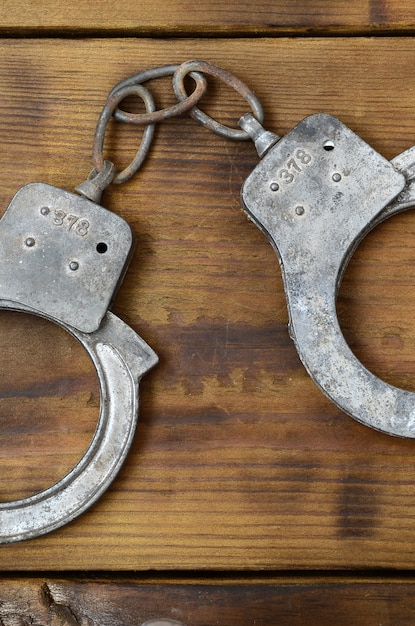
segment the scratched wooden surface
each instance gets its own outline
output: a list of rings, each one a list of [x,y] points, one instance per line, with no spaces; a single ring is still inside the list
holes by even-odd
[[[258,159],[251,144],[233,144],[209,133],[189,119],[168,121],[159,129],[149,162],[131,183],[107,190],[103,203],[128,220],[137,234],[138,248],[113,309],[159,353],[160,365],[142,381],[140,424],[128,460],[111,488],[91,510],[65,528],[33,541],[0,547],[0,619],[5,625],[21,623],[139,624],[160,612],[193,624],[275,624],[277,615],[282,624],[412,624],[415,607],[410,576],[414,568],[415,442],[391,438],[360,425],[334,407],[309,380],[287,335],[285,301],[277,258],[265,238],[240,210],[239,189]],[[305,116],[322,110],[338,117],[389,159],[415,143],[415,85],[413,74],[415,11],[412,2],[288,3],[196,3],[190,12],[186,3],[103,2],[100,11],[89,1],[61,5],[52,0],[34,3],[1,2],[0,38],[0,206],[5,208],[19,186],[39,180],[71,190],[89,174],[92,134],[100,109],[113,83],[143,68],[202,57],[234,72],[254,89],[264,104],[267,127],[283,135]],[[92,364],[77,342],[56,326],[30,316],[0,312],[0,499],[6,501],[38,492],[65,474],[83,454],[93,434],[99,410],[99,390]],[[352,258],[339,294],[338,309],[342,329],[354,352],[375,374],[396,385],[415,391],[414,263],[414,216],[409,212],[391,219],[368,236]],[[213,82],[202,107],[230,125],[247,109],[238,96]],[[119,165],[127,163],[140,138],[139,129],[113,126],[105,146]],[[174,102],[168,80],[154,86],[160,107]],[[129,572],[164,571],[164,581],[144,583]],[[78,571],[107,573],[106,582],[80,580]],[[199,580],[177,582],[172,573],[199,570]],[[217,571],[245,575],[244,581],[224,584]],[[315,571],[330,573],[348,570],[350,574],[321,582]],[[290,578],[265,578],[280,570]],[[379,569],[385,571],[381,581],[372,578]],[[364,570],[366,580],[352,577]],[[399,570],[400,579],[387,574]]]
[[[303,577],[295,581],[289,578],[274,579],[264,582],[255,578],[251,581],[236,579],[227,580],[219,577],[207,584],[197,579],[141,580],[134,576],[126,580],[89,579],[81,578],[75,581],[65,578],[52,578],[48,576],[23,580],[12,578],[0,582],[0,595],[2,602],[0,617],[5,626],[28,626],[35,623],[44,626],[141,626],[143,622],[162,616],[181,621],[190,626],[271,626],[277,624],[293,626],[328,626],[334,624],[341,626],[361,625],[366,626],[412,626],[414,583],[398,579],[393,586],[382,580],[375,582],[359,578],[354,584],[337,578],[329,581],[317,576],[311,585]]]

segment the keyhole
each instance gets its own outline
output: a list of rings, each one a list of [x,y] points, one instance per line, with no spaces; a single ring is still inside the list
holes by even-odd
[[[96,249],[99,254],[103,254],[107,252],[108,248],[107,244],[105,242],[101,242],[97,244]]]
[[[335,148],[334,143],[332,140],[326,140],[323,145],[323,149],[326,151],[331,151]]]

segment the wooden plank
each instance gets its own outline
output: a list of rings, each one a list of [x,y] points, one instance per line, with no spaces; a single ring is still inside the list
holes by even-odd
[[[276,579],[266,582],[219,579],[213,582],[194,580],[190,581],[149,582],[132,579],[105,581],[38,578],[4,580],[0,582],[0,618],[4,626],[35,624],[50,626],[86,624],[104,626],[141,626],[145,621],[163,617],[181,621],[188,626],[204,626],[209,623],[224,626],[273,626],[277,623],[301,626],[306,622],[312,626],[377,626],[381,624],[387,626],[412,626],[415,606],[413,581],[407,579],[374,581],[366,580],[346,581],[302,578]]]
[[[313,385],[301,365],[286,332],[287,315],[279,267],[274,253],[262,234],[241,214],[238,195],[242,180],[258,160],[252,146],[219,139],[188,119],[167,121],[160,131],[149,162],[134,182],[107,191],[104,203],[132,223],[139,246],[114,308],[160,354],[160,365],[143,381],[141,421],[128,461],[111,489],[88,513],[54,534],[29,542],[1,547],[1,570],[107,570],[186,569],[414,568],[415,563],[413,511],[415,496],[414,442],[392,438],[361,426],[335,408]],[[307,114],[322,110],[338,116],[388,158],[411,146],[415,137],[415,93],[412,70],[415,41],[403,38],[345,40],[328,40],[230,40],[79,40],[7,40],[0,43],[0,135],[1,207],[6,207],[17,187],[36,179],[70,189],[86,178],[90,167],[91,139],[98,113],[111,85],[139,69],[193,57],[205,58],[231,70],[247,82],[263,99],[269,129],[283,134]],[[82,455],[96,425],[98,391],[91,367],[79,346],[49,324],[4,313],[0,327],[1,364],[0,443],[1,494],[4,500],[30,494],[57,479]],[[409,213],[384,223],[360,246],[346,274],[339,301],[340,321],[356,354],[379,376],[413,390],[415,328],[411,324],[415,291],[413,276],[413,216]],[[222,119],[234,124],[246,106],[226,88],[214,87],[202,106]],[[117,160],[126,163],[138,141],[139,130],[123,127],[121,138],[114,131],[106,144]],[[158,88],[160,107],[174,101],[167,81]]]
[[[98,11],[96,4],[87,0],[80,0],[64,5],[51,0],[43,0],[33,3],[28,0],[3,0],[0,30],[2,34],[83,33],[104,33],[111,34],[159,36],[171,35],[200,36],[226,34],[252,34],[256,36],[267,35],[324,33],[328,34],[374,32],[409,32],[415,28],[415,9],[411,0],[353,0],[348,2],[319,0],[315,2],[280,0],[274,2],[249,0],[237,3],[223,3],[216,0],[204,0],[193,4],[190,11],[188,4],[183,2],[166,3],[162,0],[156,0],[150,3],[143,0],[126,0],[121,3],[115,3],[110,0],[100,2]]]

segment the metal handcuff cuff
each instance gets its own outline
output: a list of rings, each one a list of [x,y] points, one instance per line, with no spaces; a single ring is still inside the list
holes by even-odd
[[[143,71],[119,83],[110,92],[97,124],[93,149],[93,169],[88,179],[76,188],[77,194],[41,183],[25,185],[15,195],[0,222],[0,308],[27,312],[57,323],[77,339],[90,355],[98,374],[101,398],[100,416],[93,439],[83,458],[65,477],[46,490],[27,498],[0,504],[0,544],[36,537],[62,526],[86,510],[109,486],[123,463],[133,437],[138,414],[138,388],[141,377],[158,362],[154,351],[127,325],[108,311],[132,256],[134,236],[126,221],[99,205],[102,192],[109,184],[126,182],[139,170],[150,148],[156,122],[186,113],[219,135],[236,140],[253,139],[261,161],[242,186],[242,205],[249,218],[266,234],[279,257],[289,313],[289,331],[305,368],[322,391],[340,408],[360,422],[391,435],[415,438],[415,394],[395,387],[377,378],[360,363],[345,341],[337,319],[336,298],[342,275],[354,250],[365,235],[381,221],[415,204],[415,147],[388,162],[335,117],[320,113],[307,117],[283,138],[263,128],[264,115],[260,102],[244,83],[229,73],[204,61],[189,61],[180,65],[167,65]],[[206,74],[219,78],[242,94],[253,110],[242,117],[234,130],[213,120],[196,106],[207,88]],[[120,122],[145,125],[142,142],[130,166],[120,172],[103,157],[105,131],[112,116]],[[148,80],[172,75],[178,103],[166,109],[157,110],[151,92],[142,84]],[[147,113],[128,113],[117,106],[131,94],[142,98]],[[183,83],[189,74],[196,86],[189,96]]]

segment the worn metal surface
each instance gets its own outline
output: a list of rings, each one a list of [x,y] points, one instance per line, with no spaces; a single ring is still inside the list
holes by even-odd
[[[403,174],[339,121],[328,115],[318,114],[308,117],[272,148],[245,182],[242,192],[242,200],[247,213],[267,235],[279,255],[285,286],[289,316],[289,331],[304,365],[315,382],[336,405],[362,423],[392,435],[415,438],[415,394],[395,387],[377,378],[362,365],[347,345],[337,321],[336,296],[342,274],[352,253],[365,234],[381,221],[413,204],[415,197],[405,186],[406,180]],[[411,152],[407,158],[396,159],[396,165],[409,170],[415,161]],[[397,195],[397,200],[388,207]]]
[[[239,124],[243,130],[247,133],[254,143],[258,154],[262,158],[269,150],[276,143],[282,138],[278,135],[265,129],[253,115],[248,113],[240,118]]]
[[[7,543],[32,538],[51,531],[67,523],[85,511],[103,494],[117,474],[128,452],[135,430],[138,413],[138,388],[141,377],[157,363],[157,357],[150,347],[127,325],[111,313],[107,313],[98,331],[90,334],[78,331],[65,324],[59,324],[78,339],[93,361],[99,379],[101,395],[101,404],[99,420],[94,436],[83,458],[66,476],[51,487],[33,496],[11,502],[0,503],[0,543]],[[36,313],[29,307],[0,299],[0,308]]]
[[[249,104],[256,119],[262,124],[264,120],[264,113],[261,103],[254,93],[248,88],[246,84],[231,73],[206,61],[192,60],[181,64],[176,70],[173,77],[173,85],[176,95],[180,100],[184,100],[188,97],[185,89],[184,82],[185,77],[193,72],[202,72],[217,78],[231,87],[241,95]],[[194,105],[189,112],[190,116],[204,126],[213,132],[228,139],[242,141],[249,139],[249,135],[243,129],[233,128],[227,126],[215,120]]]
[[[131,86],[121,88],[117,91],[109,95],[99,117],[95,132],[92,151],[92,157],[94,168],[97,172],[103,171],[105,162],[104,153],[104,144],[107,127],[119,103],[129,96],[134,95],[139,96],[144,102],[147,114],[154,112],[156,107],[153,97],[150,91],[141,85],[129,85]],[[137,151],[130,164],[121,171],[116,173],[113,179],[114,183],[119,184],[128,181],[138,170],[144,162],[151,147],[154,135],[155,128],[154,124],[149,123],[144,130],[141,142]]]
[[[131,163],[120,172],[116,173],[113,182],[117,185],[127,181],[135,175],[142,165],[147,157],[154,137],[155,123],[186,113],[199,101],[206,91],[207,81],[202,74],[195,72],[190,74],[195,83],[195,89],[190,95],[171,106],[157,111],[156,106],[152,93],[142,83],[157,78],[172,76],[178,67],[177,63],[172,65],[165,65],[140,72],[123,80],[112,88],[108,96],[97,123],[94,138],[92,155],[95,170],[99,172],[104,168],[104,144],[107,127],[112,117],[122,122],[136,124],[145,126],[141,143]],[[146,113],[130,113],[119,108],[119,104],[131,95],[139,96],[145,105]]]
[[[94,168],[90,173],[86,181],[85,181],[76,187],[76,191],[84,197],[96,203],[99,203],[103,192],[107,187],[113,181],[116,174],[116,170],[115,165],[106,159],[103,163],[103,167],[99,172]]]
[[[82,459],[64,478],[48,489],[25,499],[0,504],[0,544],[36,537],[62,526],[87,509],[109,486],[122,464],[132,441],[138,415],[138,381],[158,361],[155,353],[136,333],[119,319],[107,311],[126,270],[133,248],[134,239],[130,227],[123,219],[84,197],[41,183],[33,183],[22,188],[17,192],[0,222],[0,308],[23,311],[44,317],[60,325],[79,340],[93,361],[99,379],[101,399],[100,417],[92,442]]]
[[[205,93],[207,86],[207,82],[202,73],[192,71],[191,76],[195,82],[195,89],[190,95],[180,100],[174,105],[151,113],[139,114],[128,113],[117,106],[114,111],[114,116],[117,121],[134,123],[135,124],[151,124],[162,121],[171,117],[179,116],[189,111],[200,99]],[[107,104],[117,97],[118,93],[123,90],[156,79],[173,76],[176,71],[180,66],[179,64],[166,64],[161,66],[150,68],[139,72],[122,80],[113,87],[110,92],[107,99]]]
[[[25,305],[38,312],[84,332],[93,332],[98,328],[123,277],[132,253],[134,240],[130,227],[121,217],[86,199],[61,189],[40,183],[35,183],[23,187],[17,192],[0,222],[0,298]]]
[[[193,92],[175,104],[165,108],[144,114],[127,112],[118,107],[114,108],[114,115],[118,121],[142,125],[146,125],[161,122],[170,118],[180,116],[186,113],[196,105],[205,93],[207,88],[207,82],[205,76],[199,72],[191,72],[190,75],[196,84]],[[126,89],[127,95],[130,95],[127,90],[145,81],[155,78],[160,78],[166,76],[173,76],[179,65],[166,65],[149,70],[146,70],[122,82],[123,87],[116,87],[111,90],[107,100],[106,106],[116,99],[120,102],[125,96],[118,100],[119,93]]]
[[[135,156],[130,164],[114,176],[113,183],[119,184],[127,181],[135,175],[146,159],[151,147],[156,123],[187,113],[197,121],[215,133],[232,140],[246,140],[250,137],[244,129],[232,128],[220,123],[199,109],[196,105],[207,90],[207,82],[205,74],[218,78],[238,92],[248,103],[251,107],[256,119],[263,123],[264,115],[261,103],[254,93],[244,83],[231,73],[206,61],[193,60],[181,64],[168,64],[141,71],[121,81],[111,89],[97,123],[92,150],[94,169],[99,173],[104,167],[104,144],[107,127],[112,117],[121,122],[141,125],[145,126],[142,141]],[[172,76],[172,84],[178,103],[157,111],[153,96],[149,89],[141,84],[152,80]],[[146,113],[130,113],[118,107],[125,99],[132,95],[140,97],[145,105]],[[186,92],[184,81],[188,75],[194,80],[195,87],[191,95]]]

